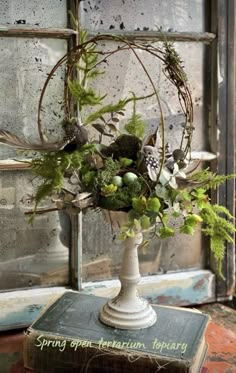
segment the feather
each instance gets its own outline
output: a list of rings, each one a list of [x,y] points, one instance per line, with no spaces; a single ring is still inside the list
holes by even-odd
[[[71,138],[64,139],[58,143],[40,143],[42,144],[29,143],[23,139],[21,139],[17,136],[5,130],[0,130],[0,143],[19,149],[24,150],[45,151],[53,151],[62,150],[70,141],[71,143]]]
[[[147,145],[143,147],[144,159],[150,179],[155,182],[157,180],[157,176],[160,170],[160,156],[157,149],[152,146],[148,145]]]
[[[157,149],[161,148],[161,138],[158,129],[155,132],[146,136],[142,143],[142,150],[144,146],[151,146]]]
[[[148,174],[151,180],[155,182],[157,181],[157,173],[158,175],[157,169],[155,169],[148,165],[147,168]]]

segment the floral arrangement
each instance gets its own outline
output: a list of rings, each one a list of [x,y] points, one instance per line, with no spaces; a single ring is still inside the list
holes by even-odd
[[[207,169],[198,169],[199,162],[191,160],[191,148],[194,129],[192,100],[182,62],[173,45],[165,40],[161,47],[150,44],[138,43],[115,36],[107,35],[99,35],[87,41],[85,32],[81,32],[81,42],[55,65],[48,77],[43,88],[39,103],[38,127],[41,144],[30,144],[5,131],[0,131],[0,142],[25,150],[37,150],[41,152],[30,163],[32,170],[42,181],[35,196],[35,213],[42,199],[49,197],[56,203],[57,208],[74,208],[79,211],[90,207],[116,211],[124,211],[128,213],[128,223],[121,227],[120,238],[133,237],[141,230],[152,229],[155,236],[162,239],[173,236],[178,232],[193,235],[196,228],[210,238],[210,248],[214,255],[220,272],[226,242],[233,242],[234,227],[230,213],[225,207],[211,203],[208,191],[236,175],[221,176],[216,174]],[[105,63],[109,57],[125,50],[131,51],[145,73],[150,83],[151,93],[140,98],[132,91],[129,96],[114,103],[103,104],[109,94],[101,96],[93,87],[93,81],[104,72],[100,67]],[[166,136],[165,122],[158,89],[138,53],[140,49],[163,63],[163,73],[175,87],[180,106],[185,118],[179,148],[172,149]],[[40,116],[43,97],[50,80],[57,68],[66,62],[67,66],[65,94],[65,118],[62,124],[65,131],[65,138],[60,142],[51,144],[45,141]],[[148,134],[145,122],[137,109],[137,102],[156,97],[160,113],[155,131]],[[105,51],[98,44],[102,42],[116,41],[118,46]],[[126,119],[126,104],[132,105],[132,115]],[[78,116],[73,109],[78,104]]]

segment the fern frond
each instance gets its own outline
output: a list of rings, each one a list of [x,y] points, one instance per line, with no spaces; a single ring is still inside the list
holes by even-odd
[[[233,219],[234,217],[226,207],[216,204],[214,204],[213,207],[215,212],[218,214],[222,213],[223,214],[227,216],[228,218]]]
[[[72,25],[73,29],[78,31],[79,29],[79,25],[78,21],[75,17],[72,11],[70,10],[67,12],[69,13],[70,21]],[[87,38],[87,34],[86,32],[86,36]]]
[[[54,190],[54,185],[53,181],[45,183],[44,183],[40,185],[37,189],[36,196],[35,194],[35,198],[36,208],[40,202],[51,194]]]
[[[100,75],[104,75],[105,73],[105,71],[102,71],[98,69],[92,69],[94,70],[90,69],[92,70],[87,70],[87,79],[93,79]]]
[[[206,169],[194,173],[189,177],[192,181],[196,181],[204,183],[205,181],[204,188],[205,190],[214,189],[215,189],[222,184],[223,184],[228,180],[230,180],[236,178],[236,174],[224,175],[218,175],[214,173],[208,169]]]
[[[216,261],[218,271],[222,278],[222,274],[221,267],[225,252],[225,247],[226,243],[233,243],[234,239],[233,237],[236,231],[234,224],[226,218],[232,218],[231,214],[225,207],[217,205],[212,205],[208,202],[200,212],[200,215],[203,220],[202,231],[206,236],[209,236],[210,240],[210,248]],[[223,214],[227,217],[222,217],[221,214]]]
[[[121,100],[118,100],[120,101],[116,104],[110,104],[103,107],[99,110],[92,113],[85,119],[85,124],[88,124],[95,121],[95,120],[99,119],[105,114],[113,112],[117,112],[123,109],[127,103],[127,100],[125,99]]]
[[[211,251],[213,254],[216,261],[218,274],[224,279],[224,277],[222,271],[222,262],[224,258],[225,252],[225,246],[224,241],[220,238],[216,236],[214,236],[210,238],[210,247]]]
[[[133,93],[134,98],[133,103],[133,110],[132,115],[128,122],[126,123],[124,127],[125,129],[128,133],[141,139],[143,138],[145,129],[145,124],[143,120],[142,119],[141,115],[136,112],[136,103],[135,96]]]
[[[86,89],[80,84],[78,80],[74,81],[69,80],[68,82],[68,86],[72,95],[75,97],[79,104],[80,108],[80,109],[84,106],[88,105],[93,106],[100,104],[101,104],[106,95],[102,96],[97,95],[95,91],[90,87]]]

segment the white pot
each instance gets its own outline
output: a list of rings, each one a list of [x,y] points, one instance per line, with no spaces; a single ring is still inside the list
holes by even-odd
[[[141,231],[134,237],[126,238],[124,243],[125,247],[121,269],[119,278],[121,283],[121,288],[119,293],[115,298],[110,300],[105,304],[100,312],[100,320],[107,325],[117,328],[130,330],[146,328],[152,326],[156,321],[156,313],[147,301],[139,296],[137,288],[137,285],[141,278],[139,270],[138,253],[138,248],[143,240],[143,235]],[[127,213],[118,211],[105,211],[105,215],[108,221],[111,222],[113,228],[115,229],[119,228],[127,222]]]

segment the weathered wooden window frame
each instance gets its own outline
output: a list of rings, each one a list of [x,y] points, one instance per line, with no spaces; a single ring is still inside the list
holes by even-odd
[[[210,28],[210,33],[164,33],[167,38],[174,41],[186,41],[210,43],[208,59],[210,63],[208,84],[211,89],[208,104],[211,109],[208,124],[211,129],[211,149],[220,155],[214,167],[221,173],[235,173],[234,155],[235,115],[234,111],[235,89],[235,23],[236,7],[235,0],[228,2],[221,0],[211,0],[211,5],[209,10]],[[215,279],[213,259],[209,258],[208,269],[167,274],[160,276],[156,275],[143,278],[140,288],[142,293],[154,303],[162,301],[167,302],[168,290],[174,289],[180,294],[168,300],[170,304],[194,304],[214,301],[220,299],[228,299],[234,293],[235,285],[235,254],[233,245],[228,245],[223,266],[223,272],[227,281]],[[4,311],[0,319],[0,330],[26,326],[31,323],[51,296],[61,294],[66,287],[52,287],[36,289],[20,290],[0,294],[0,309]],[[82,262],[82,243],[81,239],[82,225],[81,215],[76,215],[72,218],[72,230],[70,267],[72,288],[99,295],[110,296],[117,292],[119,284],[117,280],[91,282],[82,284],[81,274]],[[0,27],[0,36],[11,37],[49,37],[67,39],[72,46],[76,43],[77,35],[73,29],[38,29],[9,27],[4,29]],[[220,189],[215,198],[222,204],[226,205],[234,215],[234,203],[235,187],[234,182],[231,181]],[[121,34],[131,38],[151,40],[164,37],[157,32],[134,32]],[[12,162],[0,162],[0,169],[9,170],[22,168],[22,164]],[[69,9],[78,14],[79,1],[71,0],[67,2]],[[219,69],[224,79],[219,82],[217,76]],[[216,134],[220,129],[221,135],[218,140]]]
[[[235,91],[234,83],[235,79],[235,23],[236,5],[235,0],[229,2],[211,0],[207,15],[210,32],[195,33],[189,32],[160,33],[151,31],[139,32],[117,32],[117,34],[131,39],[142,40],[154,40],[163,39],[163,34],[166,39],[174,41],[191,42],[200,42],[209,44],[209,52],[207,56],[209,64],[208,79],[206,83],[208,85],[209,97],[207,104],[209,108],[209,118],[208,122],[209,134],[212,150],[219,156],[212,166],[216,171],[222,174],[235,173],[234,155],[235,115],[234,111]],[[206,255],[209,259],[207,263],[209,270],[184,271],[180,273],[173,273],[159,276],[155,275],[143,278],[139,288],[141,293],[154,303],[162,302],[170,304],[194,304],[229,299],[235,292],[235,246],[228,244],[223,265],[223,273],[226,280],[218,279],[215,275],[215,266],[211,255]],[[105,296],[114,296],[119,288],[119,280],[88,282],[83,284],[83,289],[93,294]],[[235,217],[235,181],[228,181],[217,193],[212,195],[212,199],[226,206]],[[176,290],[176,294],[169,296],[168,288],[173,286]],[[220,83],[218,73],[219,68],[225,79]],[[221,134],[218,139],[218,130]]]
[[[0,292],[0,330],[5,330],[24,327],[29,325],[37,316],[41,309],[47,304],[49,300],[62,294],[68,287],[58,286],[56,287],[45,287],[30,289],[21,289],[13,291]],[[78,33],[71,26],[69,15],[68,16],[68,28],[39,28],[17,26],[0,26],[0,37],[43,38],[64,39],[68,40],[68,48],[70,48],[77,43]],[[9,159],[9,160],[0,161],[0,170],[5,172],[10,171],[28,169],[28,165],[14,160]],[[77,252],[78,243],[77,236],[78,238],[77,229],[78,226],[76,217],[72,217],[72,225],[75,225],[75,229],[72,228],[71,237],[73,252]],[[79,0],[67,0],[67,10],[70,10],[74,15],[78,14]],[[69,258],[70,272],[70,277],[76,278],[75,269],[73,263],[75,263],[74,258]],[[75,268],[79,268],[77,264]]]

